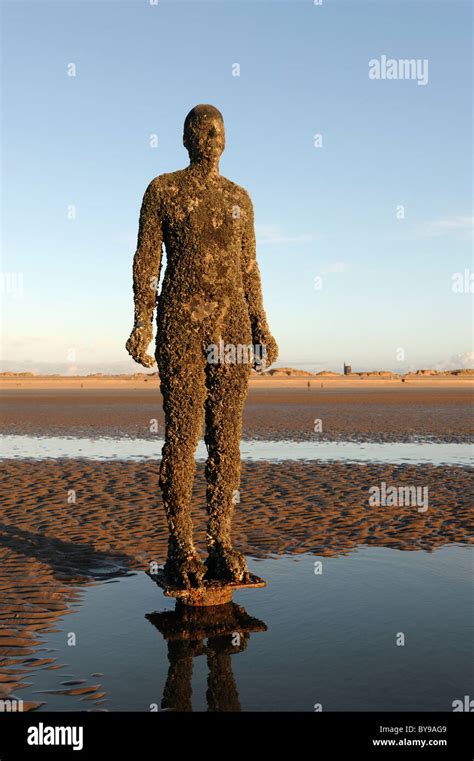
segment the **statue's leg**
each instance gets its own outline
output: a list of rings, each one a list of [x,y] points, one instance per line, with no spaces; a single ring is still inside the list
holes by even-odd
[[[165,443],[163,447],[159,479],[169,530],[168,556],[165,569],[170,579],[182,586],[200,585],[206,569],[193,544],[191,512],[191,498],[195,467],[195,450],[203,428],[206,391],[205,380],[205,362],[200,343],[190,344],[183,341],[184,346],[178,352],[171,342],[160,346],[157,356],[165,417]]]
[[[208,577],[234,581],[245,581],[248,577],[248,570],[244,556],[232,549],[231,538],[231,523],[234,506],[239,499],[240,471],[240,441],[242,425],[242,413],[248,384],[249,366],[245,364],[219,364],[206,366],[208,395],[206,402],[206,425],[205,440],[208,450],[208,459],[206,465],[208,522],[207,537],[209,556],[207,561]]]

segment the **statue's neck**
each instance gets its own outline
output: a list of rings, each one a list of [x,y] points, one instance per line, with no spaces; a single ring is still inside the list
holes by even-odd
[[[192,173],[204,179],[211,178],[215,178],[219,176],[219,161],[203,159],[201,157],[200,159],[190,160],[189,168]]]

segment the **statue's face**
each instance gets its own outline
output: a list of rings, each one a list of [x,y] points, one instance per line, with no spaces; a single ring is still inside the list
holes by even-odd
[[[225,147],[225,133],[224,124],[221,118],[217,116],[209,114],[194,120],[188,125],[183,137],[183,142],[189,153],[191,159],[197,161],[206,160],[215,161],[219,159]]]

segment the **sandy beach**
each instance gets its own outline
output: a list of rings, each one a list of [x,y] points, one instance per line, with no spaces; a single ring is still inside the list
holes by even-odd
[[[35,682],[35,673],[62,670],[66,666],[47,645],[48,636],[65,628],[65,623],[80,603],[81,589],[148,569],[150,562],[164,562],[168,536],[157,484],[159,461],[94,461],[86,459],[26,460],[12,458],[3,450],[1,485],[0,558],[0,697],[19,696]],[[332,558],[347,556],[362,547],[391,548],[402,552],[433,552],[449,545],[465,546],[473,542],[472,506],[473,475],[467,467],[409,463],[283,462],[243,462],[240,503],[236,505],[233,529],[235,545],[252,559],[310,556]],[[339,440],[468,442],[472,433],[472,382],[417,381],[410,385],[385,381],[331,382],[310,390],[299,380],[252,382],[245,409],[244,439],[314,440],[314,419],[323,420],[322,439]],[[1,397],[2,433],[93,438],[104,436],[147,438],[150,434],[150,420],[155,417],[162,432],[161,398],[156,381],[138,384],[66,382],[40,384],[28,381],[21,387],[3,388]],[[369,486],[381,483],[428,487],[431,505],[425,514],[408,507],[370,507],[368,500]],[[99,677],[62,680],[60,693],[98,710],[106,706],[107,694]],[[205,485],[203,463],[198,462],[192,508],[196,543],[201,552],[205,550]],[[48,707],[47,694],[25,701],[24,711]]]

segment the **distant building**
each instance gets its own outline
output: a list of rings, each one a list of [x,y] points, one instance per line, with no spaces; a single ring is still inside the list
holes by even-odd
[[[344,375],[349,375],[352,373],[352,369],[351,366],[344,363]]]

